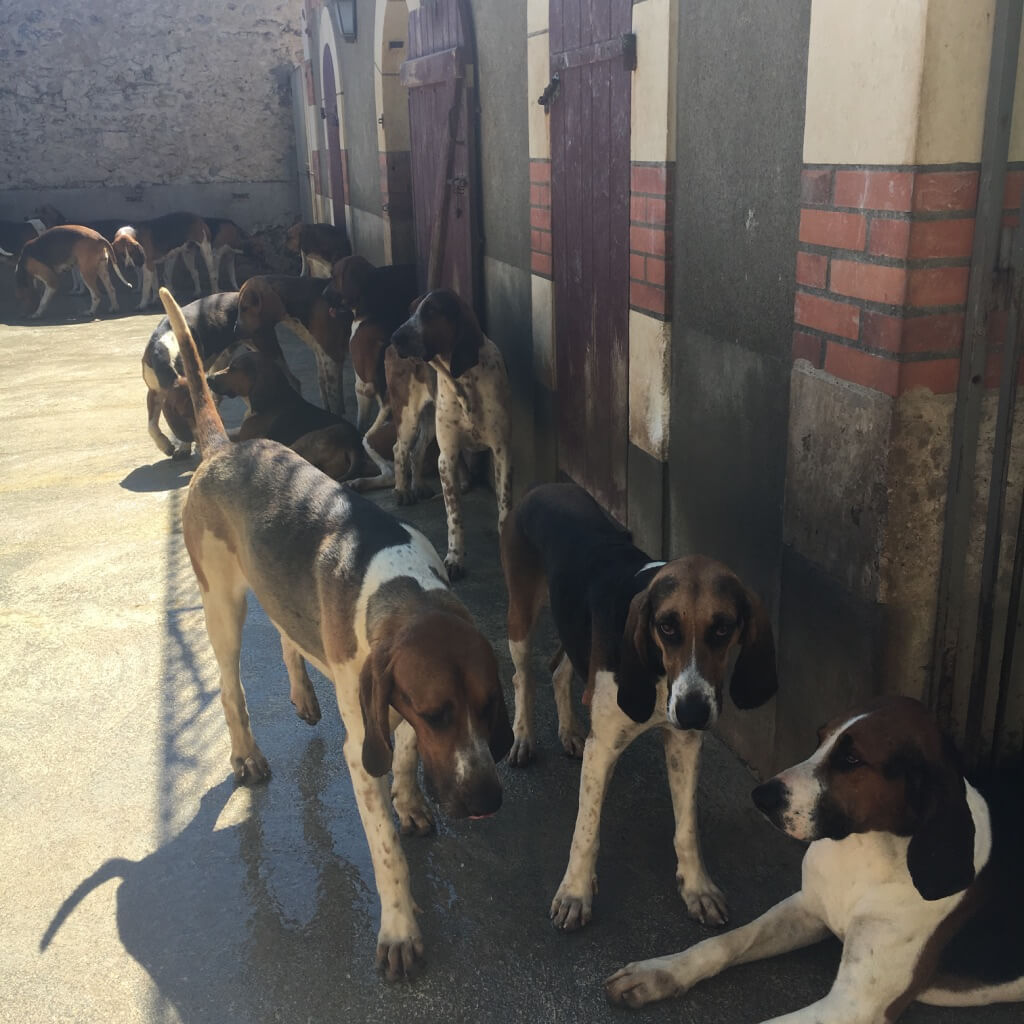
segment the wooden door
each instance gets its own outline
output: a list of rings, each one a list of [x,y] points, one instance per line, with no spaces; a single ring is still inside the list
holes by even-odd
[[[342,153],[336,82],[333,60],[329,47],[325,46],[323,57],[323,72],[324,116],[326,127],[330,185],[334,222],[335,226],[342,228],[346,225],[345,210],[344,179],[342,165]]]
[[[477,170],[474,74],[475,57],[469,7],[465,0],[434,0],[409,14],[409,59],[401,66],[400,79],[409,90],[410,136],[414,227],[420,279],[423,288],[451,287],[480,312]]]
[[[550,0],[551,73],[559,77],[558,89],[549,107],[552,168],[552,254],[558,399],[558,453],[560,469],[587,489],[623,523],[627,516],[629,227],[631,71],[635,63],[631,34],[632,0]]]

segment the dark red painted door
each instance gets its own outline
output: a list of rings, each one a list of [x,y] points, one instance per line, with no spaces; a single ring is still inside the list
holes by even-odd
[[[340,121],[337,103],[337,93],[335,73],[330,48],[325,46],[323,57],[323,75],[324,113],[326,128],[330,178],[330,186],[335,225],[345,228],[345,203],[340,131]]]
[[[549,109],[552,164],[552,236],[558,400],[558,452],[560,469],[587,489],[623,523],[627,516],[629,232],[631,57],[632,0],[550,0],[551,72],[559,75],[559,85]]]
[[[464,0],[432,0],[409,14],[409,58],[401,67],[401,82],[409,88],[412,184],[417,255],[421,283],[425,288],[450,287],[475,306],[480,298],[476,188],[477,178],[473,35],[468,5]]]

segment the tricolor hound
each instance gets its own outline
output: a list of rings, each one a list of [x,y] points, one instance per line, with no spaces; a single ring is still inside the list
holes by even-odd
[[[836,979],[828,995],[807,1007],[772,1018],[770,1024],[890,1024],[913,1001],[958,1007],[1024,1000],[1024,859],[1022,794],[1016,790],[1006,816],[990,813],[990,803],[961,775],[955,754],[922,704],[910,698],[883,698],[824,727],[815,755],[753,790],[754,801],[772,823],[789,835],[811,843],[803,860],[801,889],[751,923],[678,954],[629,964],[605,981],[610,999],[634,1007],[683,992],[730,966],[773,956],[815,943],[832,933],[843,941],[843,952]]]
[[[130,288],[130,283],[121,275],[110,242],[91,229],[77,225],[61,225],[47,230],[23,245],[16,265],[15,280],[18,299],[27,311],[34,304],[35,282],[40,282],[44,287],[43,294],[30,318],[35,319],[43,315],[59,287],[59,275],[65,269],[77,269],[90,294],[92,302],[86,314],[92,316],[97,312],[100,301],[99,282],[107,293],[111,312],[118,312],[118,302],[109,272],[111,265],[119,278]]]
[[[676,825],[677,883],[690,915],[705,923],[723,924],[727,918],[725,899],[704,868],[699,847],[695,804],[699,756],[703,735],[717,720],[732,653],[738,648],[729,691],[738,708],[753,708],[769,700],[777,687],[773,633],[761,602],[725,565],[697,555],[668,562],[652,561],[581,487],[567,483],[542,485],[529,492],[508,517],[501,535],[501,554],[509,596],[508,631],[516,700],[511,764],[524,765],[534,756],[533,713],[535,682],[531,666],[530,636],[538,613],[548,599],[563,652],[553,675],[560,738],[566,753],[583,756],[578,812],[568,865],[549,912],[555,926],[569,931],[591,920],[602,804],[610,776],[620,755],[637,736],[655,727],[662,731]],[[574,672],[587,682],[583,701],[591,705],[591,731],[585,742],[571,708],[570,685]]]
[[[459,452],[490,450],[493,458],[494,488],[497,500],[499,533],[511,508],[512,494],[508,382],[504,362],[497,346],[484,335],[470,306],[450,289],[429,292],[416,307],[410,318],[392,334],[392,343],[399,357],[414,357],[428,363],[437,373],[435,421],[436,440],[440,451],[438,465],[447,518],[448,550],[444,561],[452,581],[464,575],[464,540],[458,477]],[[401,460],[396,444],[396,468]]]
[[[201,461],[191,480],[183,510],[183,537],[199,584],[209,638],[220,669],[221,696],[231,740],[231,762],[237,779],[258,782],[268,778],[270,768],[251,731],[239,667],[246,596],[250,587],[280,634],[292,701],[301,719],[315,725],[321,712],[304,663],[308,661],[333,681],[345,730],[344,752],[370,851],[382,910],[376,960],[390,980],[410,974],[419,963],[423,947],[408,879],[408,869],[392,820],[384,775],[393,768],[391,799],[404,832],[428,832],[432,819],[416,778],[417,752],[423,763],[425,780],[443,811],[451,817],[486,816],[501,807],[502,789],[494,764],[508,752],[512,739],[493,650],[445,583],[444,566],[425,537],[360,496],[338,485],[286,447],[264,439],[231,444],[219,418],[188,327],[168,290],[159,291],[180,345],[194,409]]]
[[[339,226],[323,223],[304,223],[300,222],[291,226],[286,233],[285,242],[285,250],[301,255],[300,276],[311,276],[323,279],[331,276],[332,268],[337,261],[352,254],[352,247],[344,225]]]

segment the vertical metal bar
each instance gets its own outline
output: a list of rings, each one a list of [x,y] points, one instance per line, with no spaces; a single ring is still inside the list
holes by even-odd
[[[1008,604],[1007,622],[1001,659],[997,698],[993,728],[992,759],[994,764],[998,759],[1006,724],[1006,710],[1011,686],[1014,680],[1013,671],[1016,663],[1024,666],[1024,659],[1017,660],[1018,653],[1024,649],[1024,622],[1020,617],[1022,583],[1024,579],[1024,495],[1018,514],[1014,560]]]
[[[964,340],[953,425],[951,462],[944,521],[944,532],[933,650],[930,701],[944,729],[951,730],[960,623],[970,526],[986,355],[986,303],[998,254],[1003,195],[1024,0],[997,0],[989,74],[978,202],[969,281]]]
[[[980,753],[989,672],[1002,541],[1003,523],[1021,343],[1020,320],[1020,275],[1024,265],[1024,223],[1015,230],[1009,271],[1009,306],[996,421],[986,519],[977,628],[968,698],[964,754],[968,764],[977,764]]]

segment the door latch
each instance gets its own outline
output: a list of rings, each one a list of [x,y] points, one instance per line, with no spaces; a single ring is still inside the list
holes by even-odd
[[[548,84],[536,102],[543,107],[546,114],[550,113],[550,105],[554,98],[560,86],[560,77],[558,72],[555,72]]]

